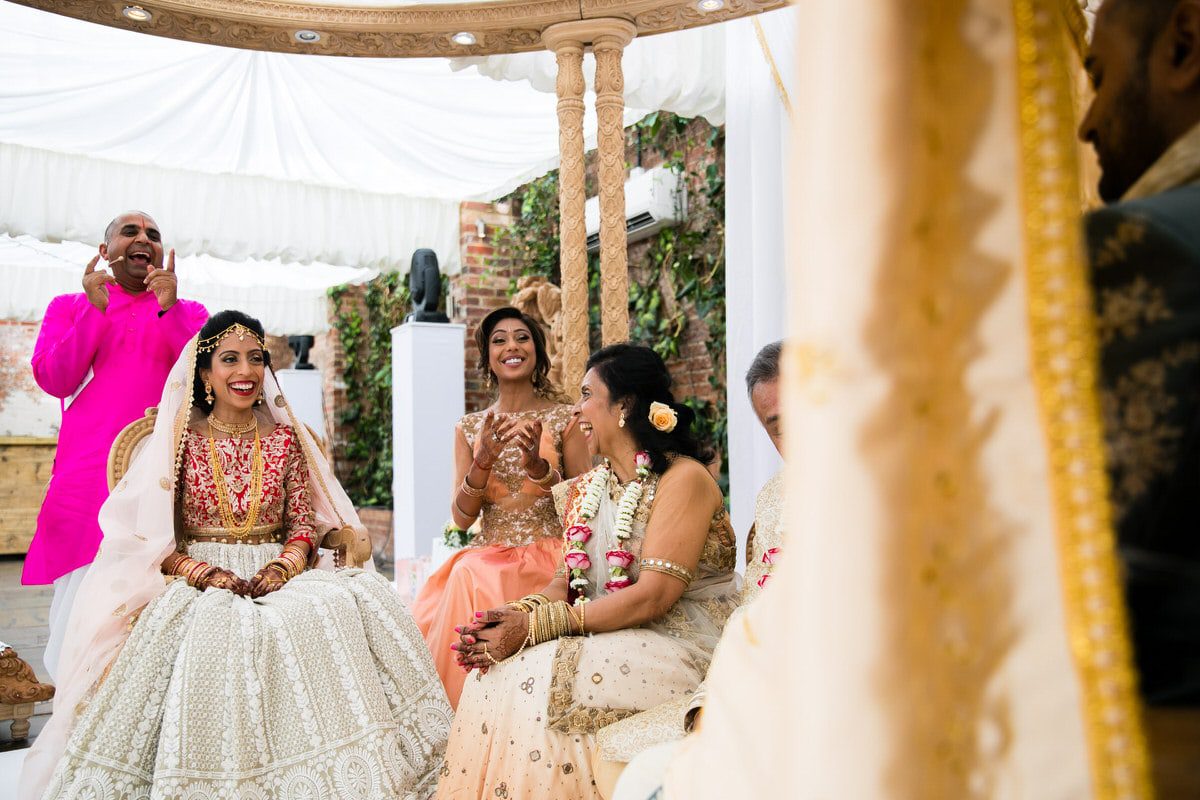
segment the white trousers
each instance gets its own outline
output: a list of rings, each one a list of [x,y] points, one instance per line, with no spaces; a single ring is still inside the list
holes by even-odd
[[[57,668],[67,627],[77,591],[91,565],[84,565],[62,576],[53,582],[54,590],[49,613],[49,636],[43,656],[43,661],[52,683],[57,683]]]

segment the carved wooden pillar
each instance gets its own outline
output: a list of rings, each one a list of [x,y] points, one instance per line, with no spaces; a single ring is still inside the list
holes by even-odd
[[[582,22],[568,22],[549,27],[543,33],[543,41],[556,55],[558,69],[556,86],[560,142],[559,208],[560,218],[560,262],[562,297],[562,389],[572,398],[577,397],[589,350],[587,250],[586,246],[583,125],[585,85],[582,64],[585,39],[581,35]]]
[[[636,28],[631,22],[621,19],[591,20],[593,28],[592,46],[596,61],[595,93],[598,129],[602,341],[604,345],[627,340],[629,336],[628,304],[629,300],[625,201],[624,194],[625,172],[625,155],[622,50],[636,36]]]

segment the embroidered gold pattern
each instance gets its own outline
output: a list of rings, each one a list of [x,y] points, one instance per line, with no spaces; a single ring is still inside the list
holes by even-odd
[[[1119,520],[1131,504],[1146,491],[1154,480],[1170,471],[1170,465],[1175,464],[1184,433],[1181,428],[1165,423],[1178,402],[1165,390],[1168,371],[1185,363],[1200,360],[1200,343],[1186,342],[1163,352],[1161,358],[1146,359],[1135,364],[1116,380],[1115,386],[1101,391],[1104,424],[1107,435],[1107,457],[1115,475],[1112,493],[1115,518]]]
[[[526,478],[519,451],[515,444],[509,444],[502,452],[495,464],[485,491],[488,495],[481,508],[481,530],[471,542],[472,547],[496,545],[513,547],[526,545],[563,534],[555,509],[553,497],[521,494]],[[552,469],[563,470],[562,432],[570,420],[571,406],[560,404],[541,410],[502,415],[499,417],[516,417],[541,420],[543,427],[542,455],[550,461]],[[461,428],[468,444],[473,447],[485,414],[480,411],[462,417]],[[500,497],[495,496],[498,490],[508,495]]]
[[[582,654],[585,637],[563,637],[558,640],[553,662],[547,709],[547,728],[565,734],[575,733],[594,734],[601,728],[638,713],[638,709],[616,709],[609,707],[585,707],[577,703],[574,697],[575,681],[580,658]]]
[[[1116,336],[1133,337],[1144,326],[1171,319],[1173,315],[1166,301],[1165,295],[1161,287],[1153,286],[1142,276],[1138,276],[1135,280],[1119,288],[1103,289],[1100,293],[1100,306],[1097,331],[1102,345],[1110,343]]]
[[[1090,752],[1093,796],[1101,800],[1151,797],[1124,607],[1119,593],[1112,523],[1106,501],[1107,490],[1094,359],[1097,348],[1090,321],[1091,305],[1077,234],[1077,212],[1061,199],[1079,195],[1070,72],[1052,6],[1032,0],[1015,0],[1023,182],[1023,216],[1034,376],[1051,466],[1051,483],[1070,645],[1081,682],[1085,728]],[[1069,0],[1060,0],[1059,13],[1073,14]]]
[[[1134,219],[1126,219],[1119,223],[1114,233],[1110,236],[1098,247],[1093,255],[1091,267],[1097,270],[1119,263],[1123,263],[1128,258],[1128,250],[1131,246],[1142,243],[1146,234],[1146,226],[1143,221]]]

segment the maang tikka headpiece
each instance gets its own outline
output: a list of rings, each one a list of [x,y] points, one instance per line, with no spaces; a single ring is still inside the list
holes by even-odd
[[[237,335],[239,341],[243,341],[248,335],[265,351],[266,345],[256,332],[239,323],[234,323],[225,329],[213,336],[201,339],[197,342],[197,351],[201,353],[209,352],[215,349],[221,340],[230,334]]]

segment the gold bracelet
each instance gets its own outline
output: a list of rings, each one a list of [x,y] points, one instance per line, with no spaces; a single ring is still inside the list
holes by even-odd
[[[525,473],[529,481],[540,488],[548,490],[554,485],[562,479],[557,471],[547,461],[548,469],[545,475],[540,478],[534,478]]]
[[[465,475],[461,485],[461,490],[468,496],[474,498],[481,499],[486,496],[486,485],[481,488],[477,488],[470,485]]]
[[[479,512],[473,515],[466,512],[462,509],[457,497],[455,497],[453,504],[456,510],[466,519],[474,520],[478,518]]]
[[[694,579],[693,574],[685,568],[668,560],[653,558],[643,558],[640,562],[640,567],[641,571],[646,571],[657,572],[671,576],[681,581],[686,585],[690,584]]]
[[[579,612],[578,618],[576,619],[579,629],[579,635],[585,635],[585,612],[586,602],[582,602],[577,604],[573,607],[578,608]]]

